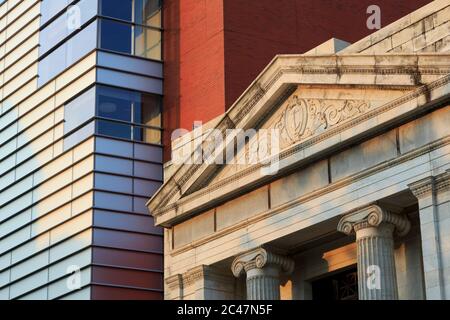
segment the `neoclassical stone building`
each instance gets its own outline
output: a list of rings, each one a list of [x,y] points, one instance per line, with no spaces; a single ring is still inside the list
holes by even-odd
[[[339,51],[344,43],[333,39],[305,54],[277,56],[225,114],[203,126],[225,132],[230,129],[279,129],[278,170],[270,175],[261,170],[266,164],[212,164],[204,162],[166,165],[165,183],[149,202],[148,207],[157,225],[165,227],[165,299],[305,299],[333,300],[354,299],[450,299],[450,0],[435,1],[368,37]],[[211,148],[206,132],[203,136],[195,131],[174,142],[174,151],[188,144],[200,143],[203,149]],[[237,158],[247,155],[257,136],[249,138],[243,148],[235,147],[236,140],[228,140],[215,149],[235,148]]]

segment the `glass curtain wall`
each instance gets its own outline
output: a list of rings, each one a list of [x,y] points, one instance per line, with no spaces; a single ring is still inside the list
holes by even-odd
[[[161,133],[162,129],[161,116],[161,97],[157,95],[147,94],[135,91],[100,85],[96,85],[83,93],[65,105],[64,110],[65,118],[64,133],[68,135],[64,142],[64,148],[67,149],[79,143],[94,133],[105,136],[148,143],[157,144],[161,144]]]
[[[157,60],[162,59],[161,0],[83,0],[79,1],[59,0],[43,0],[41,7],[41,25],[40,38],[39,85],[41,86],[97,48],[124,54]]]

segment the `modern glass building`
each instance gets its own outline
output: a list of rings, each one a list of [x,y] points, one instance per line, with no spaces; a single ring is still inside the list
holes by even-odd
[[[0,299],[128,299],[162,299],[162,231],[154,226],[145,206],[149,196],[161,185],[162,179],[162,49],[162,27],[161,0],[9,0],[1,2],[0,10]]]

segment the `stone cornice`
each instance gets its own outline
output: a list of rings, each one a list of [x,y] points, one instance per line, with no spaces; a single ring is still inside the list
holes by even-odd
[[[183,274],[176,274],[172,276],[166,278],[165,281],[168,286],[170,290],[178,289],[182,289],[191,286],[200,281],[206,278],[224,282],[225,283],[229,281],[229,275],[220,270],[213,267],[204,265],[200,265],[189,270]]]
[[[347,74],[362,75],[362,74],[373,75],[374,85],[385,86],[391,85],[396,81],[389,81],[390,77],[408,74],[412,77],[402,79],[420,79],[417,75],[425,74],[444,75],[450,73],[450,55],[432,54],[434,55],[389,55],[373,56],[369,55],[313,57],[293,56],[278,56],[255,81],[230,109],[216,127],[220,130],[228,128],[230,124],[239,128],[245,128],[250,119],[262,108],[268,108],[266,100],[263,104],[259,103],[268,93],[273,91],[273,87],[280,82],[282,77],[290,74],[299,77],[295,84],[309,84],[308,77],[302,79],[302,75],[314,75],[314,83],[322,85],[329,84],[339,85],[342,77],[337,75]],[[166,212],[179,207],[178,199],[189,189],[209,166],[205,165],[189,165],[181,166],[149,202],[148,206],[152,214],[156,217],[161,216]],[[448,82],[448,76],[429,85],[421,87],[412,94],[407,95],[388,104],[389,109],[410,101]],[[358,118],[358,123],[385,111],[386,106],[367,113]],[[308,143],[317,143],[338,132],[330,130],[320,135],[321,139],[310,139]],[[421,85],[415,80],[409,80],[403,84],[411,87]],[[356,125],[354,121],[349,121],[346,127]],[[352,83],[347,80],[342,82],[344,86]],[[186,196],[182,201],[186,201],[190,197]],[[252,170],[259,170],[256,165]],[[339,126],[341,131],[346,128]],[[322,82],[320,75],[324,77]],[[336,75],[331,79],[330,75]],[[378,75],[382,76],[377,80]],[[286,150],[283,155],[286,156]]]
[[[345,215],[339,222],[337,228],[338,231],[349,235],[358,230],[369,227],[377,227],[384,223],[395,225],[395,232],[400,236],[404,236],[409,232],[411,225],[409,220],[404,215],[392,213],[384,209],[377,205],[370,205]]]
[[[180,274],[176,274],[165,279],[165,281],[171,291],[172,291],[176,289],[181,289],[183,288],[182,281],[182,275]]]
[[[423,147],[408,153],[400,157],[361,172],[329,185],[320,189],[307,194],[287,203],[260,214],[241,222],[217,232],[211,235],[195,241],[189,244],[171,251],[169,255],[175,256],[201,246],[236,231],[263,220],[300,205],[312,199],[316,198],[333,191],[347,186],[371,175],[391,167],[405,162],[442,147],[450,144],[450,137],[449,137],[440,141],[429,144]]]
[[[264,248],[260,247],[243,254],[234,259],[231,268],[234,276],[239,277],[244,271],[247,272],[248,270],[256,268],[261,269],[269,265],[274,265],[280,268],[283,273],[289,274],[293,272],[294,268],[294,261],[291,259],[281,255],[273,253]]]
[[[436,176],[430,176],[408,185],[409,188],[416,198],[421,199],[432,196],[438,193],[450,190],[450,170]]]

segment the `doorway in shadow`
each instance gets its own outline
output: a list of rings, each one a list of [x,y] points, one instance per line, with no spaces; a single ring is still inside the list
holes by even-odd
[[[312,296],[313,300],[324,301],[353,300],[358,300],[358,289],[357,268],[355,266],[351,268],[336,272],[311,282],[312,288]]]

